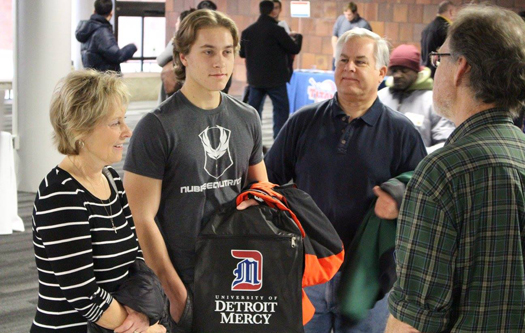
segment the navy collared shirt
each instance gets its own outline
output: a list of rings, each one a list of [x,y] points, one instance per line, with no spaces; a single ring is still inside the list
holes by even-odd
[[[373,187],[382,183],[404,172],[414,170],[418,164],[426,155],[426,150],[419,133],[410,120],[400,113],[385,106],[377,99],[364,115],[351,121],[337,103],[337,93],[333,99],[309,105],[294,113],[281,130],[272,147],[266,156],[265,161],[270,181],[279,184],[284,184],[293,180],[299,188],[309,193],[334,226],[346,247],[349,245],[374,198]]]

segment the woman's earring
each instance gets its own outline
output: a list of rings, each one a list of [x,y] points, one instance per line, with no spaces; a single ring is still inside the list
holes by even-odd
[[[84,148],[85,145],[83,141],[82,140],[78,140],[79,149],[80,148]]]

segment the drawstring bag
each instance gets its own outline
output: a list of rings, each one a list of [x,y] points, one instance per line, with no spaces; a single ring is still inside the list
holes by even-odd
[[[196,245],[196,260],[194,292],[194,331],[203,333],[216,332],[260,332],[285,333],[304,332],[303,325],[311,319],[315,310],[301,288],[328,281],[338,271],[344,256],[342,243],[332,225],[306,193],[292,186],[279,187],[271,183],[261,182],[253,185],[237,197],[236,205],[252,197],[261,204],[240,211],[232,204],[223,206],[212,216],[199,235]],[[315,235],[315,240],[308,237],[308,231]]]

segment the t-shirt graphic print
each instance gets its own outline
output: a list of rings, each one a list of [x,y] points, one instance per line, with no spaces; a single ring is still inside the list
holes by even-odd
[[[205,153],[205,161],[204,170],[212,177],[217,179],[223,175],[225,171],[229,169],[234,164],[231,155],[229,147],[229,142],[231,134],[231,131],[218,125],[213,127],[206,127],[206,129],[199,134]]]

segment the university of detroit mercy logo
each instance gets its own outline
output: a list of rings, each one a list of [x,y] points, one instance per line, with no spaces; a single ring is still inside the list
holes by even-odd
[[[235,278],[232,284],[231,291],[257,291],[262,288],[263,278],[262,274],[263,266],[263,256],[259,251],[253,250],[231,250],[232,256],[237,259],[243,259],[237,265],[237,267],[232,271]]]
[[[231,131],[218,125],[213,127],[208,127],[199,134],[205,153],[205,162],[204,169],[209,175],[217,179],[223,175],[226,170],[230,168],[233,164],[229,148],[229,143]]]

